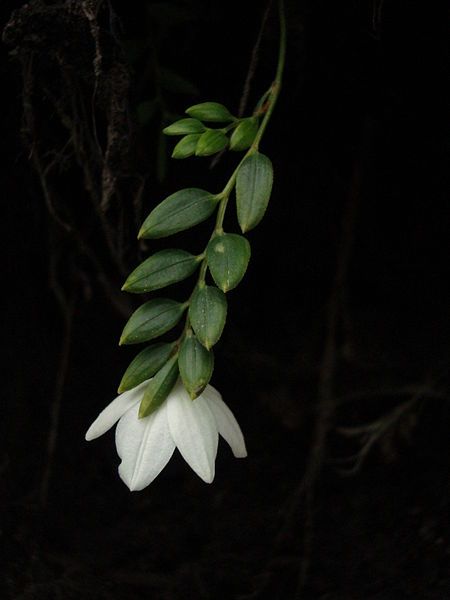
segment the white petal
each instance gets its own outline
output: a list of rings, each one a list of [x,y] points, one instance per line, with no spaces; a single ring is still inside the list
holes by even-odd
[[[85,440],[90,441],[102,435],[107,431],[121,418],[124,413],[141,400],[144,389],[149,380],[147,380],[134,388],[121,394],[114,400],[100,413],[95,421],[90,426],[85,435]]]
[[[215,418],[218,430],[220,434],[227,442],[231,448],[233,453],[236,458],[242,458],[247,456],[247,452],[243,435],[238,423],[231,411],[222,399],[220,393],[209,384],[201,395],[208,401],[208,405]]]
[[[218,434],[215,420],[206,400],[200,396],[196,400],[192,401],[180,380],[169,396],[167,402],[167,413],[169,426],[172,437],[182,456],[199,477],[209,484],[213,481],[215,472],[215,461],[218,443]]]
[[[141,490],[150,484],[159,474],[169,461],[176,447],[169,430],[165,404],[149,416],[142,419],[138,418],[139,405],[134,405],[120,420],[116,429],[116,446],[118,454],[122,461],[119,467],[119,475],[131,491]]]

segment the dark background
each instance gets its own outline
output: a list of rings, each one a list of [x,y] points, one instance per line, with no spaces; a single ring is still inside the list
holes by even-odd
[[[203,484],[177,454],[149,489],[131,494],[117,476],[113,431],[90,445],[83,440],[88,425],[111,398],[136,348],[116,346],[127,316],[140,301],[119,291],[125,276],[142,258],[168,242],[138,244],[135,235],[143,216],[166,195],[183,187],[222,188],[238,158],[226,155],[214,166],[209,159],[169,160],[172,139],[165,148],[160,130],[193,103],[216,99],[237,112],[265,4],[198,0],[182,2],[2,2],[2,127],[4,286],[4,357],[1,474],[2,597],[30,599],[202,599],[450,599],[449,476],[449,252],[447,75],[447,11],[437,3],[400,1],[287,1],[288,55],[282,93],[261,147],[274,163],[275,184],[265,221],[249,234],[253,255],[245,280],[229,296],[229,319],[217,350],[213,382],[238,418],[246,438],[249,458],[237,462],[221,442],[213,485]],[[278,26],[274,8],[264,30],[246,114],[271,83],[276,65]],[[201,252],[211,224],[205,224],[171,242]],[[166,293],[181,298],[188,287],[179,285]],[[238,231],[230,209],[226,229]]]

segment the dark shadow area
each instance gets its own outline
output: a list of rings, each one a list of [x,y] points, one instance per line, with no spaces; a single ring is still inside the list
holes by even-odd
[[[434,3],[379,0],[340,3],[323,0],[287,1],[288,53],[282,93],[260,148],[274,162],[274,190],[264,221],[248,235],[253,254],[244,281],[229,294],[228,324],[216,349],[213,382],[235,414],[245,435],[249,457],[237,462],[222,439],[212,486],[199,480],[178,453],[148,489],[131,494],[118,477],[113,430],[92,444],[84,441],[85,431],[101,409],[115,397],[122,374],[139,348],[117,346],[126,319],[142,299],[119,291],[128,273],[151,252],[172,246],[201,253],[212,229],[209,221],[172,239],[138,242],[135,236],[144,218],[161,199],[185,186],[220,191],[239,159],[230,151],[214,165],[209,158],[170,159],[174,139],[162,136],[161,129],[198,101],[217,100],[237,112],[265,4],[198,0],[155,2],[33,0],[28,3],[5,1],[0,8],[3,37],[1,71],[3,96],[1,157],[4,213],[1,220],[5,270],[3,291],[4,355],[0,510],[1,598],[30,600],[191,599],[260,600],[444,600],[450,597],[450,381],[448,109],[448,12]],[[263,33],[246,115],[271,83],[276,66],[278,27],[275,2]],[[182,300],[191,289],[191,279],[161,293]],[[239,231],[231,204],[224,228]]]

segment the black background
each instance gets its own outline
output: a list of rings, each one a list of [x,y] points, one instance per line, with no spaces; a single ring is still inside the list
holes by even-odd
[[[275,184],[266,219],[249,235],[253,256],[245,280],[229,296],[229,318],[217,350],[213,382],[238,418],[246,438],[249,458],[237,462],[221,442],[215,482],[209,487],[197,478],[178,454],[147,490],[131,494],[118,477],[113,432],[88,445],[83,436],[91,421],[111,399],[135,349],[116,347],[126,316],[139,299],[117,300],[123,276],[108,253],[78,162],[71,151],[57,160],[47,177],[57,210],[82,235],[102,264],[97,269],[49,212],[33,157],[38,153],[47,166],[69,139],[44,86],[65,106],[68,97],[55,64],[56,49],[72,64],[73,90],[89,107],[93,91],[93,44],[88,29],[73,27],[73,39],[50,19],[38,20],[50,6],[63,12],[70,3],[30,3],[37,15],[22,35],[2,46],[2,161],[4,276],[3,301],[4,356],[1,473],[3,598],[101,598],[352,599],[450,598],[449,477],[449,251],[447,78],[447,12],[435,2],[287,1],[288,51],[282,94],[261,146],[274,163]],[[186,2],[103,3],[98,18],[107,56],[124,56],[131,83],[125,95],[128,129],[124,162],[117,165],[120,192],[113,199],[109,215],[115,227],[118,214],[124,215],[124,258],[128,271],[164,241],[139,247],[132,215],[137,176],[145,176],[143,216],[167,194],[183,187],[222,188],[238,157],[225,155],[213,169],[208,159],[168,161],[164,174],[156,168],[162,114],[139,120],[139,108],[154,97],[161,65],[185,77],[200,93],[163,92],[166,109],[177,116],[196,101],[217,100],[237,111],[264,4],[193,0]],[[276,10],[271,10],[263,36],[248,111],[269,85],[275,72],[278,37]],[[369,423],[387,425],[356,474],[347,473],[355,461],[338,462],[361,449],[361,439],[343,436],[342,429]],[[32,56],[36,84],[32,96],[37,126],[32,133],[23,118],[23,58]],[[181,247],[200,252],[211,226],[206,224],[176,239]],[[337,267],[341,262],[347,248],[335,336],[330,331]],[[105,143],[107,124],[101,99],[95,107],[100,146]],[[326,374],[332,379],[331,414],[324,422],[323,385]],[[22,3],[5,1],[0,9],[3,27]],[[318,459],[317,427],[325,423],[327,436]],[[332,369],[324,367],[324,354],[330,339],[334,351]],[[226,221],[228,231],[238,231],[232,209]],[[319,465],[302,488],[314,458]],[[186,287],[173,288],[173,297],[182,297]],[[54,434],[55,447],[49,459],[49,437]],[[116,292],[105,293],[104,278]],[[64,296],[65,312],[54,289]]]

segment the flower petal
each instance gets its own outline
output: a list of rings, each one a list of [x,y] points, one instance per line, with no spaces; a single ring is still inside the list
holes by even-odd
[[[179,380],[167,400],[167,414],[169,427],[172,437],[182,456],[199,477],[209,484],[213,481],[215,473],[215,461],[218,444],[218,434],[215,420],[206,400],[201,396],[192,401],[182,383]]]
[[[209,384],[201,395],[207,400],[209,407],[215,418],[218,431],[230,446],[233,453],[236,458],[243,458],[247,456],[247,452],[243,435],[238,423],[233,414],[223,400],[219,392]]]
[[[85,435],[85,440],[90,441],[102,435],[107,431],[121,418],[124,413],[141,400],[145,387],[149,381],[148,379],[134,388],[121,394],[114,400],[100,413],[95,421],[90,426]]]
[[[116,446],[118,454],[122,461],[119,467],[119,475],[131,491],[138,491],[149,485],[159,474],[169,461],[175,449],[175,445],[169,430],[165,405],[161,406],[153,413],[147,417],[138,419],[139,404],[135,404],[120,420],[116,429]]]

